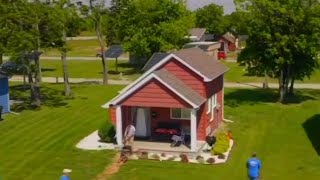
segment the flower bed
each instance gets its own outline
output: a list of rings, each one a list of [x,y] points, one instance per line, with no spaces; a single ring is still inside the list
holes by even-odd
[[[186,163],[208,164],[212,164],[225,163],[227,160],[230,154],[230,152],[233,146],[233,140],[228,138],[228,147],[225,152],[219,152],[219,154],[214,154],[211,152],[203,152],[199,153],[196,157],[185,154],[168,153],[158,152],[154,152],[150,153],[145,151],[141,152],[134,153],[131,157],[130,159],[138,160],[139,159],[144,159],[162,161],[172,161]]]

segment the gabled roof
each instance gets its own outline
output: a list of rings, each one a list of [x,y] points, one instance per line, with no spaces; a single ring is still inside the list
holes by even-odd
[[[206,29],[204,28],[193,28],[189,30],[189,33],[191,37],[196,37],[196,41],[197,40],[199,41],[204,35],[206,31]]]
[[[211,81],[216,78],[220,75],[226,72],[229,68],[226,66],[218,62],[215,57],[207,55],[204,51],[197,47],[192,48],[184,49],[183,49],[174,53],[177,56],[181,59],[187,64],[204,76],[208,81]]]
[[[162,60],[167,56],[169,55],[169,53],[159,52],[156,53],[155,52],[143,68],[142,70],[145,71],[149,70],[151,68]]]
[[[206,99],[204,98],[192,89],[186,85],[180,80],[176,77],[167,71],[165,70],[157,70],[159,71],[155,71],[145,78],[137,83],[137,84],[130,89],[121,93],[116,97],[111,100],[107,103],[102,106],[104,108],[109,108],[110,105],[116,105],[120,103],[125,99],[144,85],[151,81],[152,79],[156,79],[158,81],[178,96],[193,107],[194,108],[198,108],[201,104],[205,102]]]
[[[235,37],[227,33],[222,36],[222,37],[228,41],[232,43],[235,43],[236,40]]]
[[[179,93],[191,102],[197,106],[200,106],[206,99],[204,98],[199,94],[191,88],[184,83],[179,79],[168,71],[163,69],[156,71],[153,73],[163,81],[163,83],[167,83],[168,85],[174,89],[174,91]]]
[[[185,49],[172,53],[168,55],[153,66],[148,70],[141,76],[133,82],[120,91],[118,96],[117,96],[101,107],[105,108],[109,108],[110,105],[118,101],[119,98],[123,96],[123,94],[127,94],[136,90],[137,87],[140,87],[153,77],[161,81],[161,77],[165,79],[169,79],[173,77],[169,75],[165,76],[163,74],[164,71],[157,71],[157,69],[167,62],[173,58],[178,61],[197,74],[202,77],[205,82],[209,82],[226,72],[228,68],[222,64],[221,64],[211,56],[207,55],[207,54],[197,47],[192,47],[194,48]],[[186,94],[180,96],[187,98],[190,98],[189,102],[195,107],[197,106],[198,102],[192,102],[196,100],[191,99],[189,95],[190,93],[192,97],[200,98],[186,90]],[[176,80],[167,80],[162,82],[167,82],[167,87],[173,88],[179,95],[180,88],[170,84],[175,84]],[[182,90],[183,89],[188,89],[183,86]],[[181,84],[180,82],[176,84]]]

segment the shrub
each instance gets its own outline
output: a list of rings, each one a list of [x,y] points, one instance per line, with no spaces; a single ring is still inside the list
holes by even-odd
[[[225,159],[225,155],[223,154],[219,154],[218,157],[218,159]]]
[[[98,136],[100,137],[100,141],[103,142],[109,143],[113,142],[114,137],[116,133],[115,128],[111,123],[110,121],[106,121],[106,122],[102,124],[102,125],[98,131]]]
[[[216,143],[212,149],[212,154],[217,155],[225,153],[228,150],[229,146],[229,137],[224,133],[220,133],[217,135],[217,139]]]
[[[146,151],[142,152],[141,153],[141,154],[139,158],[142,159],[148,159],[148,152],[144,152]]]
[[[215,159],[213,158],[209,158],[209,160],[208,158],[206,162],[210,164],[214,164],[215,163]]]
[[[196,158],[196,160],[198,160],[204,157],[200,156],[199,154]]]
[[[189,161],[188,157],[186,157],[188,156],[184,154],[180,154],[181,162],[188,163]]]
[[[204,163],[204,158],[201,156],[197,156],[196,159],[198,162],[199,163]]]

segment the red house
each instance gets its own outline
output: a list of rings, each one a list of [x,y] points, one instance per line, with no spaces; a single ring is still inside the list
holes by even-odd
[[[221,43],[221,47],[222,51],[227,52],[225,53],[232,51],[236,51],[237,49],[237,40],[231,33],[227,33],[223,35],[219,38],[219,42]]]
[[[209,56],[199,48],[193,47],[150,59],[146,66],[147,71],[139,78],[119,92],[119,95],[111,100],[102,107],[109,108],[110,114],[110,118],[116,127],[117,144],[122,145],[122,138],[124,130],[130,121],[135,122],[136,132],[136,137],[157,141],[157,138],[163,135],[170,141],[172,135],[178,135],[182,132],[188,136],[187,141],[191,152],[197,151],[199,142],[205,143],[205,138],[216,129],[223,118],[224,104],[224,73],[229,69],[217,61],[214,56]]]

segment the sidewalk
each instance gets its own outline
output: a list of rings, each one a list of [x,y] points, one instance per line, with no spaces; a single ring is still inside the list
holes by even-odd
[[[244,83],[246,82],[225,82],[223,87],[230,88],[262,88],[262,83],[252,82]],[[72,83],[93,83],[102,84],[102,79],[98,78],[69,78],[69,82]],[[320,89],[320,83],[316,84],[306,83],[296,83],[295,86],[296,89]],[[55,78],[57,77],[42,77],[42,82],[53,83],[60,83],[64,82],[62,77]],[[133,81],[129,80],[110,80],[112,79],[108,80],[108,84],[115,85],[127,85],[131,83]],[[10,80],[10,81],[23,82],[23,77],[21,76],[13,76]],[[269,88],[277,89],[280,86],[276,83],[269,83]]]
[[[101,58],[100,57],[96,57],[92,56],[93,57],[86,57],[80,56],[82,57],[77,57],[67,56],[66,59],[69,60],[77,60],[82,61],[93,60],[97,60],[101,61]],[[57,56],[41,56],[40,59],[40,61],[51,60],[61,60],[61,57]],[[118,61],[126,60],[130,60],[129,59],[128,57],[120,56],[118,59]],[[3,60],[9,60],[9,57],[7,56],[3,56]],[[106,60],[115,60],[115,58],[106,58]]]

